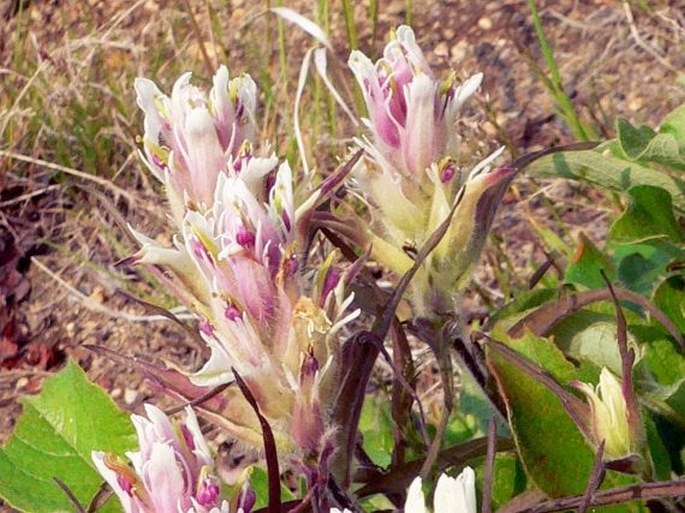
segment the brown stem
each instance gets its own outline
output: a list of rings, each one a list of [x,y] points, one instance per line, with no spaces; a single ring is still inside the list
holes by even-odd
[[[609,490],[597,492],[588,506],[600,506],[623,503],[635,500],[645,500],[675,498],[685,495],[685,479],[676,481],[658,482],[635,484]],[[528,507],[516,510],[508,511],[508,513],[521,513],[525,512],[538,513],[547,513],[578,508],[583,500],[583,495],[546,502],[532,508]]]
[[[488,437],[485,472],[484,477],[482,507],[482,513],[491,513],[493,487],[494,481],[494,468],[496,453],[497,432],[495,416],[492,416],[488,423]]]

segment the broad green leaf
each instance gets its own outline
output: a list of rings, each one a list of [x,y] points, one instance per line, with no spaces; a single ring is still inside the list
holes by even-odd
[[[619,118],[617,122],[617,130],[618,138],[621,149],[626,157],[631,160],[638,160],[652,139],[656,136],[656,132],[647,126],[642,126],[638,128],[634,127],[625,119]]]
[[[363,447],[371,459],[379,466],[386,467],[390,464],[391,460],[392,450],[394,442],[392,429],[393,423],[390,408],[390,402],[386,397],[372,396],[367,396],[362,409],[359,426],[361,432],[363,437]]]
[[[527,172],[535,176],[556,176],[588,182],[609,189],[624,192],[636,186],[647,185],[664,189],[671,195],[674,207],[681,213],[685,212],[685,181],[671,176],[667,173],[624,160],[611,153],[610,145],[605,145],[597,150],[572,151],[555,153],[541,158],[535,161],[527,167]]]
[[[612,258],[617,268],[617,277],[622,286],[645,296],[651,296],[653,291],[669,274],[668,265],[675,260],[685,259],[685,249],[660,238],[638,243],[615,243],[609,239],[607,244],[613,252]]]
[[[662,238],[678,244],[683,241],[683,233],[674,216],[671,195],[663,188],[642,185],[631,188],[628,192],[629,199],[626,209],[619,219],[612,225],[607,239],[614,243],[627,243]]]
[[[546,386],[521,369],[491,344],[486,346],[486,360],[496,379],[507,406],[508,415],[520,458],[527,475],[536,486],[551,497],[581,494],[584,490],[594,462],[594,454],[556,395]],[[573,366],[550,341],[536,337],[528,332],[523,338],[508,341],[509,346],[526,354],[528,359],[545,369],[561,383],[574,376]],[[608,470],[602,489],[636,482],[635,478]],[[642,511],[642,505],[638,502],[619,506],[601,508],[602,511]]]
[[[23,399],[24,411],[10,440],[0,450],[0,496],[13,507],[22,511],[39,512],[73,511],[73,504],[54,481],[54,476],[63,481],[83,505],[88,504],[103,481],[92,464],[91,455],[92,450],[103,450],[121,455],[126,451],[135,449],[137,444],[134,429],[127,415],[120,411],[112,400],[101,388],[90,382],[84,372],[76,363],[69,361],[61,372],[45,381],[40,395]]]
[[[611,281],[615,278],[615,274],[613,266],[608,256],[601,252],[582,231],[579,236],[578,245],[574,254],[565,272],[565,282],[586,287],[590,289],[597,289],[607,287],[599,271],[604,270]]]
[[[485,436],[488,431],[488,423],[494,414],[497,421],[496,427],[499,436],[507,437],[511,437],[508,426],[496,413],[491,403],[484,392],[483,388],[476,380],[470,372],[462,372],[460,376],[458,403],[457,407],[458,413],[468,419],[472,419],[476,422],[472,436]]]
[[[626,157],[632,161],[654,162],[679,169],[685,169],[685,158],[680,153],[679,145],[674,135],[667,133],[656,133],[651,128],[644,126],[636,129],[626,121],[621,119],[617,124],[617,128],[620,147]]]
[[[495,458],[492,487],[492,506],[494,511],[498,509],[514,497],[525,490],[527,486],[527,480],[525,472],[521,463],[516,454],[508,453],[498,453]],[[483,479],[485,475],[485,462],[484,459],[474,468],[477,479],[477,487],[482,497]]]
[[[666,447],[670,459],[671,467],[676,475],[683,475],[685,472],[685,429],[683,429],[682,424],[675,424],[660,416],[654,415],[653,419],[660,436],[659,437]]]
[[[268,476],[265,469],[256,466],[250,467],[249,478],[250,487],[254,490],[256,497],[256,501],[253,510],[265,508],[268,506],[269,489]],[[295,494],[281,482],[281,501],[286,502],[291,501],[297,498]]]
[[[559,295],[559,290],[555,288],[541,288],[523,292],[492,315],[490,323],[495,325],[505,320],[507,325],[511,325],[517,321],[530,311],[558,297]]]
[[[644,359],[636,366],[636,385],[639,393],[649,399],[648,405],[656,411],[660,411],[659,407],[655,408],[649,401],[664,405],[671,409],[671,417],[679,417],[681,425],[685,425],[685,358],[676,346],[675,342],[667,339],[659,338],[646,341],[643,345],[644,351]]]
[[[677,142],[681,152],[685,153],[685,103],[672,111],[663,118],[659,132],[673,135]]]
[[[568,353],[579,360],[588,361],[599,368],[606,367],[617,375],[621,375],[621,360],[617,340],[617,327],[615,322],[597,322],[578,332],[573,336]]]
[[[685,157],[681,153],[678,143],[673,135],[669,134],[657,134],[649,143],[642,153],[639,155],[639,159],[661,164],[665,166],[680,170],[685,170]]]
[[[665,385],[672,385],[677,383],[685,377],[685,358],[676,346],[676,343],[670,340],[661,338],[644,342],[645,351],[644,355],[646,364],[650,372],[658,383]]]
[[[628,289],[645,296],[649,296],[653,290],[654,284],[660,280],[666,271],[666,265],[668,262],[668,258],[664,259],[664,254],[658,251],[655,247],[651,246],[641,245],[641,248],[647,248],[647,256],[644,251],[633,252],[628,254],[621,259],[618,266],[618,278],[620,283]],[[633,249],[626,246],[626,250]]]
[[[642,414],[645,424],[648,446],[653,461],[657,479],[666,480],[670,478],[672,468],[669,454],[659,433],[651,413],[643,410]]]
[[[654,294],[653,301],[669,318],[678,328],[681,332],[685,333],[685,277],[677,275],[670,277],[660,284]]]
[[[544,492],[553,497],[557,497],[582,493],[593,464],[593,454],[580,432],[556,396],[546,387],[521,370],[497,352],[486,346],[486,358],[506,402],[511,426],[522,463],[532,481]],[[546,370],[561,383],[566,383],[576,378],[573,366],[553,344],[544,339],[537,338],[529,333],[521,339],[508,341],[508,345]]]

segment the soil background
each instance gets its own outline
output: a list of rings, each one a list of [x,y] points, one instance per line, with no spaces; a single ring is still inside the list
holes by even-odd
[[[164,240],[162,204],[135,154],[136,136],[143,131],[140,114],[122,125],[119,172],[110,177],[113,184],[130,192],[135,200],[130,204],[106,187],[84,179],[76,189],[55,178],[55,171],[35,162],[21,164],[0,155],[0,338],[0,442],[8,438],[21,411],[20,397],[39,392],[44,378],[59,370],[67,357],[74,359],[128,411],[138,411],[142,403],[157,396],[137,374],[87,349],[88,344],[103,346],[126,355],[144,355],[191,369],[199,368],[205,355],[179,328],[130,298],[122,281],[153,294],[140,273],[114,267],[121,254],[136,248],[125,236],[124,220]],[[584,122],[594,124],[602,137],[613,137],[616,117],[655,127],[665,114],[685,101],[685,4],[681,1],[618,2],[606,0],[577,1],[538,1],[547,37],[553,48],[567,92]],[[484,85],[464,113],[464,137],[474,137],[492,151],[500,143],[519,154],[574,141],[534,68],[545,68],[526,1],[414,0],[412,23],[418,40],[439,75],[455,69],[460,79],[482,70]],[[165,21],[180,17],[206,34],[213,22],[222,25],[221,37],[202,47],[191,40],[180,41],[193,69],[206,58],[227,64],[231,70],[249,71],[254,63],[244,36],[251,21],[263,12],[267,2],[221,1],[155,1],[33,0],[24,6],[32,46],[56,76],[67,70],[59,59],[51,59],[66,42],[88,37],[107,37],[127,45],[113,46],[106,56],[114,70],[125,67],[129,58],[141,63],[140,74],[145,74],[145,54],[170,35]],[[512,289],[521,288],[546,256],[531,226],[531,219],[559,231],[542,197],[552,199],[568,230],[563,235],[571,242],[581,231],[600,244],[616,206],[590,189],[558,180],[535,184],[522,175],[504,201],[466,306],[476,315],[489,303],[502,305],[508,298],[495,276],[506,255],[515,270]],[[12,75],[15,63],[16,0],[0,2],[0,85]],[[389,29],[406,21],[406,2],[380,0],[374,57],[381,51]],[[5,132],[0,147],[31,158],[51,161],[51,147],[30,145],[28,136]],[[291,81],[296,81],[300,60],[312,41],[297,28],[287,24],[286,35]],[[340,2],[331,2],[331,40],[343,62],[349,51]],[[373,38],[368,2],[354,3],[360,47],[370,52]],[[0,115],[42,116],[41,112],[11,110],[23,99],[0,97]],[[313,19],[314,2],[299,0],[283,4]],[[155,79],[168,91],[176,76],[165,74],[163,65]],[[132,87],[128,98],[103,100],[102,113],[112,112],[108,100],[135,103]],[[242,454],[232,455],[228,447],[227,466],[240,462]],[[55,94],[55,109],[63,99],[64,91]],[[121,21],[112,29],[112,19]]]

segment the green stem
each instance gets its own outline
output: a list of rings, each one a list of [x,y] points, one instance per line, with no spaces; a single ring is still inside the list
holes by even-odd
[[[597,137],[594,130],[589,127],[585,127],[578,116],[569,97],[564,90],[562,79],[552,50],[545,36],[542,24],[536,4],[535,0],[529,0],[529,6],[531,11],[532,19],[535,31],[537,37],[551,77],[550,84],[551,88],[550,92],[556,100],[561,111],[566,121],[569,125],[575,136],[583,140],[589,140]]]

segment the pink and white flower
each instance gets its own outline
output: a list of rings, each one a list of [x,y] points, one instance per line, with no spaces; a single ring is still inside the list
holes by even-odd
[[[355,169],[355,176],[369,201],[375,224],[361,227],[364,234],[355,241],[371,247],[373,257],[400,275],[406,272],[415,262],[405,248],[420,248],[441,225],[458,202],[451,225],[440,243],[429,256],[411,284],[409,294],[416,314],[421,316],[454,310],[459,291],[468,280],[472,268],[478,260],[498,205],[515,173],[513,168],[492,169],[492,163],[501,154],[502,148],[486,158],[469,172],[459,166],[459,151],[455,125],[461,106],[480,86],[482,74],[474,75],[457,87],[453,73],[444,81],[436,79],[417,43],[411,27],[400,26],[385,49],[383,57],[375,63],[359,51],[352,52],[349,63],[363,91],[369,117],[366,121],[371,137],[357,140],[370,157]]]
[[[218,175],[225,170],[230,158],[238,156],[245,142],[253,142],[255,131],[256,86],[250,75],[242,75],[229,81],[228,69],[222,65],[213,78],[213,86],[209,94],[190,84],[191,73],[185,73],[175,83],[170,97],[163,94],[153,82],[140,77],[135,82],[138,104],[145,113],[145,132],[143,140],[147,165],[156,177],[165,184],[172,209],[177,221],[181,219],[184,206],[189,205],[195,208],[211,208]]]
[[[135,414],[131,417],[137,432],[140,451],[126,453],[134,468],[113,454],[94,451],[92,457],[95,466],[114,491],[126,513],[169,512],[196,513],[228,513],[228,502],[220,498],[220,483],[214,471],[213,458],[199,427],[196,416],[190,407],[186,408],[186,422],[174,424],[163,412],[153,405],[145,404],[147,418]]]
[[[171,97],[164,96],[150,80],[139,79],[136,83],[139,104],[145,112],[145,151],[150,169],[166,184],[170,205],[178,230],[173,247],[167,248],[134,231],[142,250],[122,263],[142,263],[151,266],[158,279],[199,318],[200,332],[212,353],[207,363],[190,378],[196,385],[209,387],[233,382],[235,370],[244,380],[273,429],[279,448],[287,454],[297,450],[316,451],[324,430],[326,411],[337,366],[336,332],[357,314],[343,314],[352,299],[344,296],[344,280],[333,269],[333,259],[329,259],[313,274],[315,287],[308,286],[310,276],[302,275],[300,250],[308,244],[309,226],[314,209],[334,191],[342,178],[334,176],[307,194],[295,194],[292,169],[275,156],[261,157],[254,154],[250,141],[254,133],[255,84],[246,75],[229,82],[227,69],[221,68],[214,77],[214,86],[208,95],[190,84],[190,74],[183,75],[175,84]],[[253,445],[262,445],[261,428],[249,404],[236,388],[228,390],[227,427],[234,435]],[[293,442],[293,432],[304,445]]]
[[[414,31],[409,26],[400,26],[396,31],[393,39],[385,48],[383,57],[374,63],[360,51],[353,51],[348,62],[363,92],[370,119],[365,120],[372,133],[373,143],[365,145],[372,153],[375,158],[389,165],[407,178],[411,176],[420,177],[429,166],[448,156],[455,157],[456,147],[454,128],[457,115],[465,100],[476,91],[482,81],[482,74],[475,75],[457,87],[453,75],[443,82],[436,79],[415,39]]]

